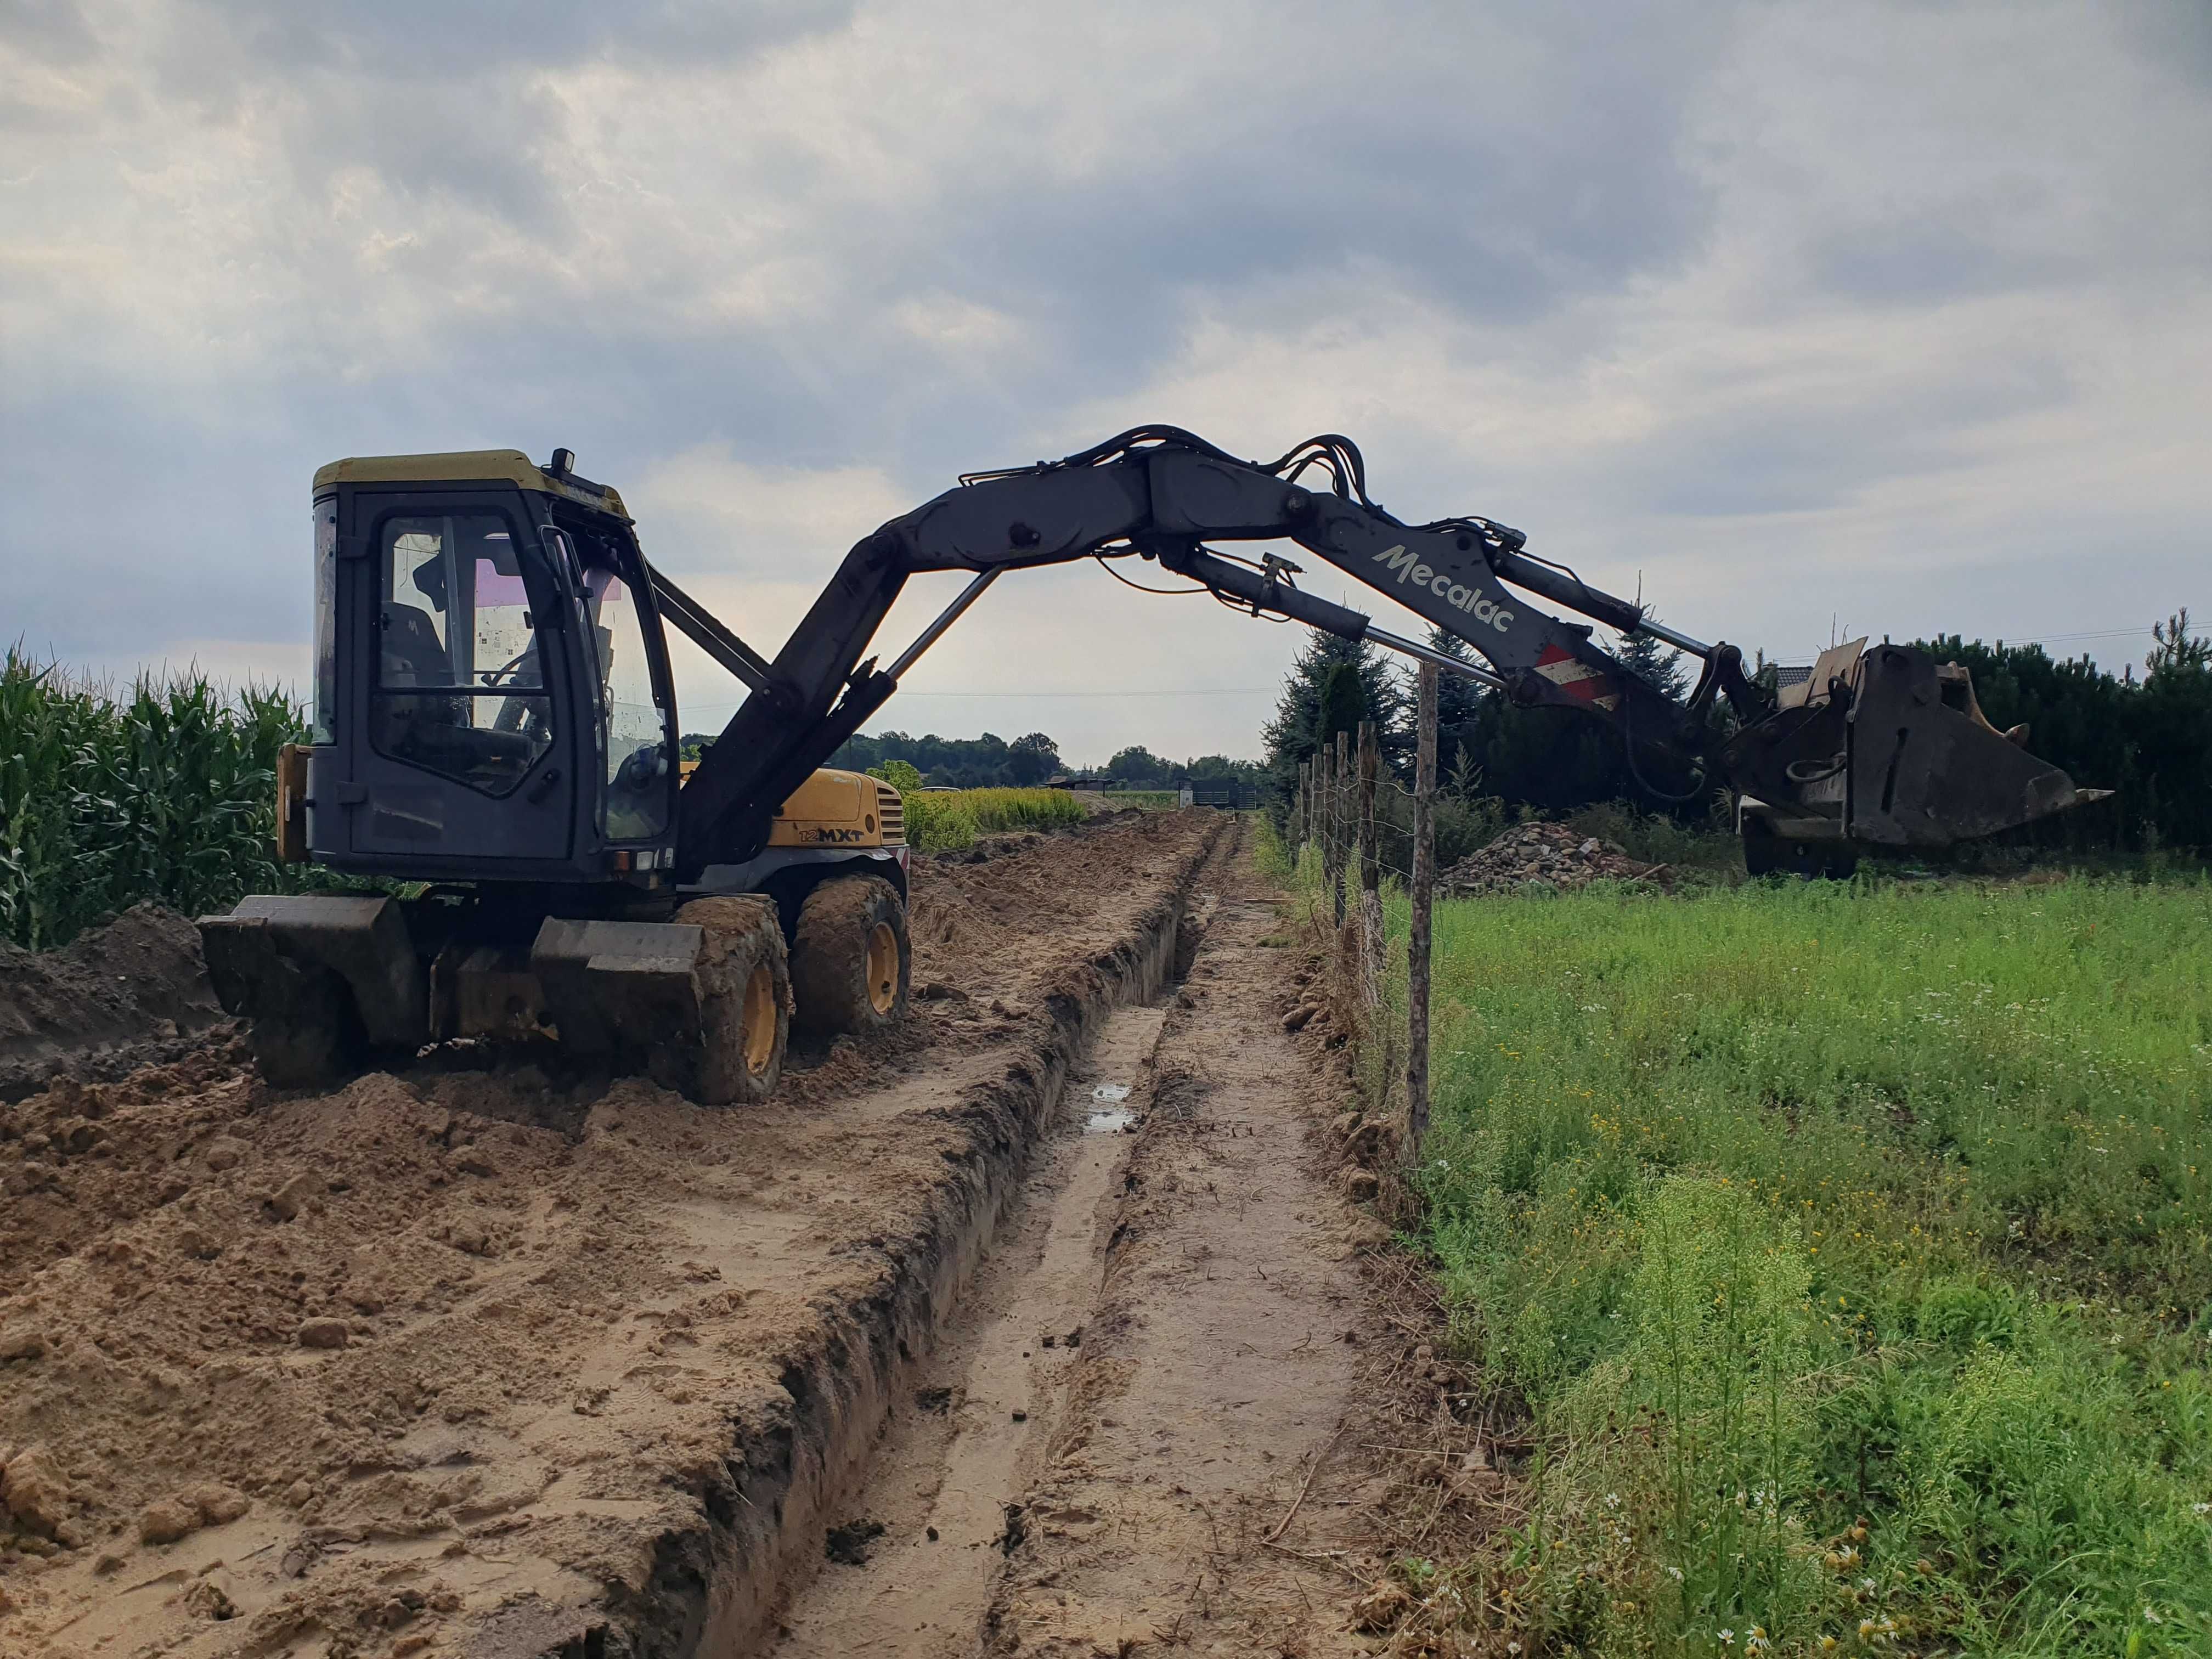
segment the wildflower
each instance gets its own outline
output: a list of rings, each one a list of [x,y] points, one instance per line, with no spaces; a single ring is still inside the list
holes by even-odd
[[[1723,1646],[1732,1645],[1735,1639],[1735,1633],[1732,1628],[1723,1628],[1718,1632],[1718,1639]]]
[[[2192,1513],[2201,1516],[2212,1512],[2212,1503],[2199,1502],[2192,1504]]]
[[[1682,1571],[1677,1567],[1670,1565],[1666,1568],[1667,1572],[1677,1583],[1683,1583],[1685,1575]]]
[[[1620,1505],[1621,1500],[1618,1492],[1607,1492],[1603,1500],[1608,1508],[1618,1509]]]
[[[1822,1635],[1818,1643],[1819,1651],[1828,1652],[1835,1650],[1838,1645],[1835,1638],[1831,1635]]]

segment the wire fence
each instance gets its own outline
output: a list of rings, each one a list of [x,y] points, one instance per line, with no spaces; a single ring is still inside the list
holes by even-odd
[[[1400,1035],[1382,1004],[1386,945],[1380,922],[1379,891],[1387,878],[1403,882],[1413,907],[1407,941],[1407,1014],[1402,1048],[1404,1115],[1399,1148],[1408,1169],[1417,1164],[1429,1116],[1428,1067],[1431,913],[1437,881],[1435,766],[1437,719],[1434,669],[1424,668],[1419,702],[1417,787],[1413,790],[1382,774],[1374,726],[1361,724],[1356,757],[1342,735],[1300,769],[1289,825],[1294,859],[1310,843],[1319,847],[1328,908],[1342,943],[1344,928],[1357,927],[1357,996],[1362,1006],[1361,1030],[1379,1042],[1380,1103],[1387,1115],[1395,1083]],[[1414,806],[1407,864],[1386,852],[1380,803],[1394,796]]]

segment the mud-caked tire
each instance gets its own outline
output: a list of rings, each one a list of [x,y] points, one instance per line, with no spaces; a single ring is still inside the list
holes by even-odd
[[[677,912],[677,923],[701,926],[705,936],[695,975],[700,993],[700,1031],[696,1042],[671,1046],[652,1056],[654,1076],[702,1105],[720,1106],[753,1104],[768,1099],[776,1086],[786,1053],[793,1003],[791,978],[785,942],[774,903],[758,897],[714,896],[692,901]]]
[[[800,1028],[811,1036],[864,1035],[890,1029],[904,1018],[908,1004],[911,956],[905,906],[896,889],[888,881],[874,876],[842,876],[823,882],[808,893],[799,908],[792,949],[792,975]]]
[[[258,1066],[267,1083],[282,1089],[330,1085],[360,1067],[367,1047],[359,1012],[350,989],[340,976],[329,969],[283,963],[290,972],[278,988],[265,992],[269,1005],[251,1019],[248,1041]]]

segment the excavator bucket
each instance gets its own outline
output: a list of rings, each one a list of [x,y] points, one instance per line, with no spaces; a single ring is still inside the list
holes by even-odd
[[[271,1082],[308,1082],[346,1066],[367,1048],[414,1049],[429,1039],[425,979],[398,901],[377,896],[294,895],[248,896],[227,915],[200,917],[198,926],[213,988],[227,1012],[252,1018],[256,1054]]]
[[[1850,822],[1852,838],[1876,845],[1933,848],[1998,833],[2106,796],[2110,791],[2078,789],[2066,772],[2026,752],[2024,728],[2001,733],[1981,714],[1968,671],[1957,664],[1939,664],[1925,652],[1884,644],[1863,658],[1851,713]]]
[[[1808,679],[1781,692],[1778,713],[1735,737],[1725,752],[1731,770],[1746,785],[1740,817],[1748,855],[1762,839],[1802,848],[1828,843],[1935,850],[2012,829],[2108,796],[2111,791],[2078,788],[2066,772],[2027,753],[2024,726],[2001,732],[1982,714],[1967,669],[1914,647],[1856,641],[1824,653]]]

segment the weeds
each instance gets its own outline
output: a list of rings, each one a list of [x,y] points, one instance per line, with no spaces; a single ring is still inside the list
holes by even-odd
[[[2212,1641],[2212,1023],[2202,943],[2212,920],[2212,883],[2071,881],[2039,888],[1753,884],[1666,901],[1594,890],[1540,904],[1498,898],[1442,904],[1437,915],[1437,1114],[1422,1182],[1447,1293],[1481,1359],[1530,1401],[1546,1458],[1539,1504],[1507,1571],[1538,1640],[1593,1653],[2203,1653]]]

